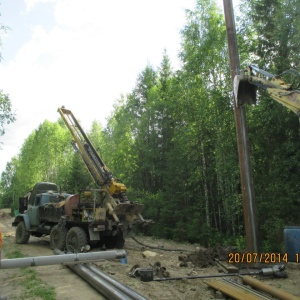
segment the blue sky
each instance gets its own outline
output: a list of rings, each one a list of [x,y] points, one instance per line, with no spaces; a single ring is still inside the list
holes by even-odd
[[[57,108],[63,105],[72,111],[76,117],[80,119],[85,130],[89,129],[92,121],[96,120],[105,125],[107,117],[111,114],[114,104],[121,94],[130,93],[136,82],[138,74],[149,64],[156,68],[160,65],[164,49],[166,49],[174,69],[179,68],[180,63],[177,57],[180,49],[180,31],[185,23],[185,9],[194,9],[197,0],[84,0],[2,0],[0,7],[0,23],[11,28],[5,34],[1,32],[2,47],[1,51],[3,59],[0,65],[0,89],[9,95],[18,120],[7,127],[6,134],[0,138],[3,143],[0,153],[0,173],[4,170],[7,162],[14,156],[18,154],[23,143],[30,133],[46,119],[55,122],[58,118]],[[219,4],[222,8],[222,1],[218,0]]]

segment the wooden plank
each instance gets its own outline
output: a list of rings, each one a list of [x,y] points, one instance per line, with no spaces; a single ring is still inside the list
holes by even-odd
[[[239,273],[239,269],[231,264],[227,263],[228,262],[221,261],[217,259],[215,259],[215,264],[226,273]]]
[[[230,284],[226,282],[214,279],[213,280],[205,281],[203,282],[209,286],[229,296],[234,299],[239,300],[262,300],[263,298],[256,295],[251,292],[251,290],[246,289],[235,286],[233,286]]]

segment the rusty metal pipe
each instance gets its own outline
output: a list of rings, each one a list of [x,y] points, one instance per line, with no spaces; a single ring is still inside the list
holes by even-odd
[[[32,257],[9,259],[2,259],[1,262],[0,269],[18,268],[25,267],[30,267],[46,265],[52,265],[65,263],[88,262],[104,259],[110,260],[113,259],[126,258],[127,254],[125,250],[116,250],[112,251],[99,252],[81,253],[77,253],[65,254],[62,251],[60,256],[48,256]]]
[[[242,277],[243,283],[247,284],[255,288],[265,292],[281,300],[300,300],[300,297],[290,294],[290,293],[283,290],[276,288],[278,287],[271,286],[265,283],[250,276],[247,275]]]
[[[252,171],[250,160],[250,151],[248,133],[245,108],[241,107],[238,107],[235,103],[234,108],[236,127],[238,145],[238,149],[240,169],[241,183],[243,199],[243,205],[245,224],[247,252],[259,252],[258,233],[256,215],[256,209],[253,180]],[[235,75],[239,75],[240,65],[238,47],[236,34],[235,21],[232,0],[223,0],[224,14],[226,26],[230,66],[232,83],[234,88],[234,81]]]
[[[135,291],[121,283],[116,280],[110,276],[102,272],[95,266],[89,263],[88,264],[84,264],[85,267],[100,277],[99,278],[104,280],[108,282],[115,288],[122,292],[133,300],[147,300],[146,298],[139,294]]]

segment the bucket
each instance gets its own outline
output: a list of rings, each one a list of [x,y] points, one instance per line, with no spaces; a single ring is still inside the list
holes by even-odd
[[[152,281],[154,276],[153,273],[153,269],[149,268],[141,268],[139,269],[139,273],[141,280],[141,281],[146,282]]]
[[[286,226],[284,230],[284,240],[285,250],[288,255],[288,261],[291,262],[299,262],[300,248],[300,227],[298,226]]]
[[[125,257],[120,259],[120,263],[123,264],[127,264],[128,263],[127,256]]]

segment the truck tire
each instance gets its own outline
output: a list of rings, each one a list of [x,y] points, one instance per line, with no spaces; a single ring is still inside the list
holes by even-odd
[[[67,251],[72,252],[81,252],[82,247],[86,246],[88,244],[86,232],[82,228],[78,227],[72,227],[67,234],[66,239],[66,245]]]
[[[50,248],[54,250],[54,249],[58,249],[63,251],[66,247],[66,237],[68,232],[66,227],[64,227],[60,229],[59,230],[58,225],[55,225],[52,229],[50,235]]]
[[[24,221],[20,221],[22,222],[19,222],[16,228],[16,233],[15,237],[17,245],[18,244],[24,244],[28,243],[30,236],[30,235],[26,229],[26,227]]]

